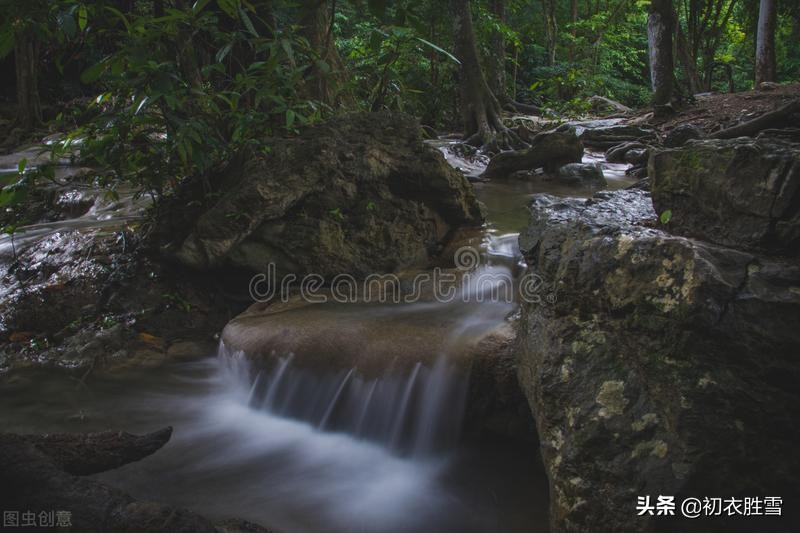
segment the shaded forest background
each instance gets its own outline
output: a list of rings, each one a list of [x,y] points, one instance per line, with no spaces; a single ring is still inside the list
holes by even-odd
[[[4,0],[0,30],[0,68],[5,82],[0,89],[7,148],[20,142],[33,131],[68,132],[52,150],[66,152],[77,138],[82,144],[82,157],[159,195],[184,176],[201,177],[244,156],[248,150],[270,150],[265,136],[293,134],[302,126],[345,109],[400,110],[416,116],[433,131],[461,131],[476,144],[497,148],[514,147],[514,138],[493,138],[502,128],[499,109],[542,114],[580,115],[589,111],[591,95],[601,95],[636,108],[653,103],[647,21],[660,13],[669,31],[670,67],[665,71],[671,85],[667,100],[685,102],[698,92],[747,90],[754,86],[759,19],[772,23],[766,27],[774,45],[770,82],[800,79],[800,2],[787,0],[453,0],[448,2],[427,0],[96,0]],[[4,203],[14,192],[4,189]],[[758,15],[767,5],[767,18]]]

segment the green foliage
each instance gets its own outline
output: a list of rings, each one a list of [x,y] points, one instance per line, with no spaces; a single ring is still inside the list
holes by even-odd
[[[96,119],[71,133],[67,140],[82,139],[81,154],[86,163],[111,169],[117,178],[130,180],[158,196],[173,189],[180,180],[190,177],[206,179],[213,173],[248,153],[267,149],[264,140],[267,136],[294,132],[299,127],[318,118],[322,111],[320,105],[302,96],[298,89],[314,55],[305,41],[293,33],[292,27],[275,33],[250,2],[223,0],[214,3],[200,0],[189,9],[169,8],[162,17],[153,17],[149,12],[124,14],[109,5],[97,10],[103,39],[113,38],[117,44],[113,51],[81,73],[81,82],[101,88],[102,92],[92,102]]]
[[[8,172],[0,174],[0,208],[8,208],[22,203],[27,200],[31,191],[38,181],[46,180],[53,181],[55,174],[55,170],[53,161],[57,160],[58,156],[54,154],[51,163],[40,164],[38,167],[29,167],[27,159],[22,158],[19,162],[16,171]]]
[[[523,66],[519,80],[521,92],[551,108],[570,114],[580,115],[588,111],[588,98],[595,94],[605,96],[633,107],[646,105],[650,97],[647,58],[646,13],[643,7],[621,8],[627,2],[623,1],[573,22],[568,22],[559,34],[556,63],[552,65],[547,65],[547,54],[543,42],[526,45],[523,56]],[[544,32],[543,22],[534,19],[526,29],[526,33]]]
[[[354,92],[364,107],[371,110],[388,109],[399,110],[423,117],[423,122],[437,124],[441,122],[442,111],[455,96],[454,78],[459,62],[450,51],[452,47],[450,41],[442,42],[440,34],[449,35],[447,22],[434,4],[417,0],[397,1],[369,1],[366,17],[358,2],[342,7],[336,20],[337,45],[353,79]]]
[[[52,98],[81,96],[88,106],[64,107],[50,127],[74,130],[53,146],[54,156],[72,151],[78,142],[84,162],[111,170],[113,178],[129,180],[158,196],[171,192],[182,179],[197,178],[213,191],[212,176],[254,153],[269,150],[269,137],[291,135],[331,111],[309,97],[312,72],[330,75],[333,68],[320,50],[312,50],[300,26],[307,3],[290,0],[140,0],[129,2],[106,0],[4,0],[0,29],[0,58],[11,54],[20,36],[33,37],[43,59],[39,86]],[[478,47],[487,73],[493,66],[505,70],[508,95],[517,100],[536,103],[576,116],[588,112],[588,98],[597,93],[631,106],[647,106],[650,96],[646,30],[648,0],[578,1],[575,20],[568,0],[505,0],[505,16],[500,16],[488,0],[471,0]],[[453,17],[445,3],[429,0],[342,0],[325,5],[336,10],[330,35],[341,57],[355,102],[360,108],[401,110],[420,117],[425,124],[446,130],[459,127],[459,63],[453,52]],[[702,0],[675,4],[681,29],[690,37],[697,68],[707,89],[750,89],[753,75],[753,42],[758,2],[754,0]],[[785,1],[780,6],[776,41],[780,79],[800,77],[800,9]],[[46,168],[20,170],[0,178],[0,206],[23,201],[33,183],[48,172]],[[554,1],[558,30],[552,65],[543,7]],[[690,32],[703,25],[686,11],[714,12],[719,7],[718,25],[705,32]],[[686,72],[681,67],[675,72],[685,94]]]

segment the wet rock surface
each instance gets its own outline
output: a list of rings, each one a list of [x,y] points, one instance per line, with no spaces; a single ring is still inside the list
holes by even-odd
[[[423,265],[436,256],[452,228],[482,224],[483,214],[466,178],[448,165],[438,150],[422,142],[418,123],[407,115],[388,113],[354,113],[309,128],[294,139],[272,141],[270,154],[254,156],[243,169],[223,178],[219,200],[200,213],[187,235],[175,235],[184,224],[167,217],[162,222],[162,233],[174,241],[167,251],[183,264],[199,270],[229,266],[263,273],[272,262],[279,273],[318,274],[327,278],[343,273],[359,276]]]
[[[566,184],[572,184],[583,187],[589,187],[598,189],[606,187],[607,183],[604,177],[602,168],[599,164],[577,163],[570,163],[559,168],[556,172],[556,176],[559,181]]]
[[[659,151],[652,158],[649,165],[649,175],[652,179],[652,192],[654,207],[660,214],[669,208],[672,214],[669,225],[671,231],[728,246],[785,253],[795,256],[800,250],[800,144],[767,136],[755,138],[742,138],[729,140],[702,140],[690,141],[681,148]]]
[[[312,303],[296,298],[288,302],[267,305],[257,304],[228,323],[221,337],[228,351],[240,350],[257,363],[291,355],[293,365],[321,375],[331,375],[352,369],[363,379],[373,379],[385,375],[408,376],[420,362],[427,368],[433,367],[441,357],[463,373],[469,373],[465,421],[469,431],[533,439],[534,435],[532,423],[514,374],[513,329],[502,319],[513,307],[485,302],[480,305],[497,307],[479,318],[486,324],[463,330],[469,322],[469,307],[440,305],[430,300],[414,304],[324,303]],[[461,329],[459,336],[451,333]]]
[[[543,168],[547,171],[553,171],[562,166],[569,163],[579,163],[583,155],[583,147],[574,128],[564,124],[552,131],[537,134],[531,141],[531,146],[524,150],[502,152],[492,158],[482,176],[486,178],[505,178],[517,171],[526,171]]]
[[[626,155],[629,151],[645,149],[646,145],[637,141],[631,141],[629,142],[624,142],[610,148],[606,151],[606,161],[613,163],[621,163],[626,162]]]
[[[103,484],[88,475],[113,469],[144,458],[154,453],[167,443],[172,433],[172,427],[141,436],[116,431],[82,434],[17,435],[13,434],[0,434],[0,498],[7,509],[24,509],[35,513],[68,510],[71,530],[91,532],[117,531],[190,532],[270,532],[259,525],[237,520],[216,524],[196,513],[157,503],[138,501],[122,491]]]
[[[0,373],[16,368],[38,366],[61,368],[82,375],[92,372],[113,372],[157,366],[173,361],[206,356],[215,350],[211,338],[239,308],[236,303],[224,296],[219,281],[200,275],[191,275],[154,259],[139,237],[128,228],[112,230],[67,230],[54,233],[28,245],[12,262],[2,265],[5,272],[1,284],[0,311],[2,315],[0,353]]]
[[[800,409],[796,385],[800,375],[797,355],[800,351],[800,294],[791,287],[800,286],[800,266],[797,261],[741,251],[673,235],[657,228],[649,194],[639,189],[599,193],[589,200],[561,199],[542,194],[532,202],[530,224],[519,240],[528,264],[536,273],[560,288],[554,306],[523,305],[518,352],[519,378],[537,422],[543,459],[550,479],[552,531],[743,531],[752,526],[734,516],[694,521],[635,515],[636,496],[674,495],[678,502],[687,497],[783,494],[784,502],[796,497],[800,462],[794,450],[800,434],[796,422]],[[796,526],[794,518],[769,522],[771,531],[792,531]]]
[[[665,147],[672,148],[682,146],[691,139],[700,139],[705,137],[705,132],[700,128],[692,124],[682,124],[669,131],[664,138],[663,143]]]

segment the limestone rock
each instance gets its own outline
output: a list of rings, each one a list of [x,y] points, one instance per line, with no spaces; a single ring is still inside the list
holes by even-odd
[[[795,261],[749,253],[672,235],[653,227],[655,218],[648,194],[640,189],[598,193],[590,200],[562,199],[539,194],[531,206],[530,224],[519,240],[529,266],[547,282],[560,287],[553,305],[524,304],[519,333],[518,374],[537,422],[543,459],[550,480],[551,532],[736,531],[739,517],[696,521],[636,515],[637,496],[675,495],[676,501],[705,495],[796,494],[796,480],[800,474],[800,457],[795,453],[800,405],[796,390],[800,372],[797,356],[800,351],[800,292],[786,288],[800,286],[800,265]],[[791,531],[776,522],[770,529]]]
[[[178,239],[171,253],[185,265],[201,270],[230,266],[263,273],[273,263],[278,274],[319,274],[327,279],[341,273],[361,277],[374,272],[391,272],[429,262],[444,242],[450,230],[463,225],[479,225],[484,217],[467,179],[447,164],[439,151],[423,142],[417,121],[403,114],[387,113],[352,113],[306,129],[299,137],[272,141],[269,154],[256,156],[231,176],[223,176],[219,200],[199,215],[186,236]],[[168,216],[161,225],[172,225]]]
[[[705,239],[719,244],[753,250],[769,250],[796,255],[800,250],[800,144],[773,138],[753,138],[690,141],[681,148],[659,151],[650,159],[648,175],[652,178],[653,203],[657,212],[672,211],[669,230],[684,235]]]

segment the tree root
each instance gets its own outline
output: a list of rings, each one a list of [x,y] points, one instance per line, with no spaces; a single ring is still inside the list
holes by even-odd
[[[573,128],[563,127],[556,130],[539,134],[533,139],[529,148],[522,150],[516,150],[501,152],[493,157],[481,177],[488,178],[504,178],[517,171],[524,170],[533,170],[537,168],[544,168],[551,170],[568,163],[581,161],[583,153],[583,147]]]
[[[467,144],[477,147],[482,151],[492,154],[495,154],[500,152],[524,148],[530,146],[525,142],[512,130],[504,126],[500,128],[479,131],[467,137],[464,141]]]
[[[518,102],[507,97],[504,102],[503,108],[509,111],[517,113],[521,113],[531,115],[540,115],[544,112],[541,108],[535,105]]]
[[[774,111],[763,114],[751,120],[726,129],[721,130],[708,137],[715,139],[728,139],[740,137],[751,137],[766,129],[779,128],[791,126],[797,123],[794,114],[800,114],[800,98],[790,102]]]

